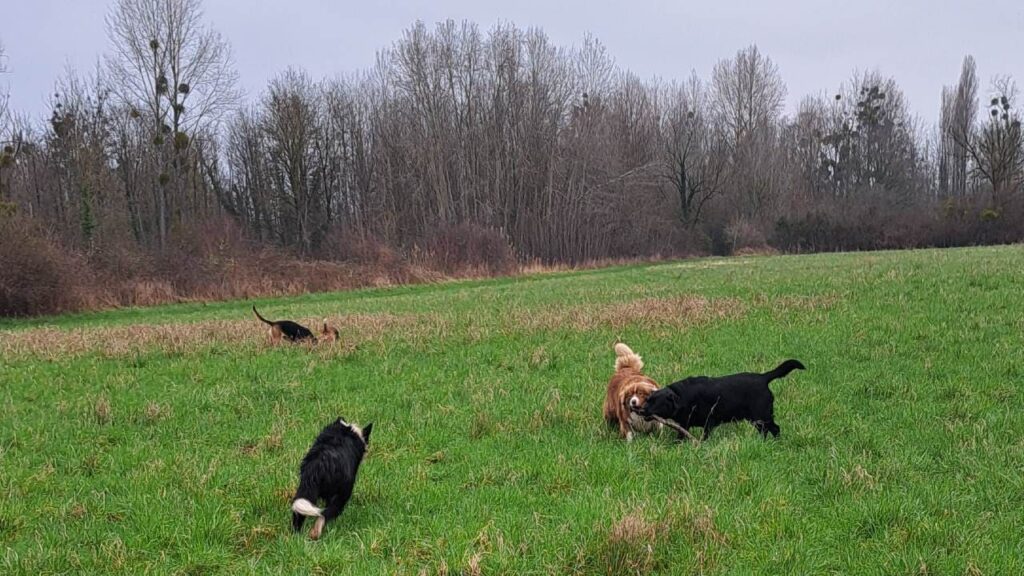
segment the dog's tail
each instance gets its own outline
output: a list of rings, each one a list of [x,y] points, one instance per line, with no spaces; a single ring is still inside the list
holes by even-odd
[[[805,368],[803,364],[799,361],[794,359],[789,359],[780,364],[780,365],[771,371],[764,374],[767,378],[769,382],[775,379],[782,378],[788,375],[792,371],[796,369],[804,370]]]
[[[293,512],[309,517],[322,517],[323,510],[317,507],[310,501],[304,498],[298,498],[293,501],[291,508]]]
[[[253,304],[252,309],[257,318],[261,321],[267,324],[272,324],[274,323],[270,321],[261,316],[254,305]]]
[[[632,351],[630,347],[625,344],[620,342],[615,345],[614,348],[616,354],[615,369],[617,371],[624,368],[631,368],[638,371],[642,370],[644,364],[641,357]]]

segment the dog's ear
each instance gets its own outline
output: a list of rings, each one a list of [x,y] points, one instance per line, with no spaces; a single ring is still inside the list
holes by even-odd
[[[366,426],[362,428],[362,436],[364,443],[368,444],[373,425],[372,421],[366,425]]]
[[[682,407],[683,401],[682,396],[674,390],[669,389],[671,393],[668,398],[671,404],[674,413]]]
[[[668,417],[678,411],[683,401],[680,395],[670,387],[660,389],[649,396],[645,404],[648,410],[663,417]]]

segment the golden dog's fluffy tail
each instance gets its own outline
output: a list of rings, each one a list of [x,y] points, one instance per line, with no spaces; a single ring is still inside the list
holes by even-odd
[[[625,343],[617,343],[614,348],[616,354],[615,367],[616,371],[626,368],[631,368],[638,371],[642,370],[644,364],[641,357],[635,353]]]

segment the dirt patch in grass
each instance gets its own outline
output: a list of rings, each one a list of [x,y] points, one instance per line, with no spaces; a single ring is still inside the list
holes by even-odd
[[[713,509],[707,506],[697,506],[688,502],[678,503],[670,502],[666,509],[658,513],[647,510],[644,506],[628,509],[612,524],[595,529],[596,537],[589,546],[577,551],[576,563],[565,571],[572,573],[644,574],[672,568],[677,570],[680,566],[679,549],[684,546],[692,553],[690,570],[685,573],[704,573],[719,569],[723,553],[728,547],[728,538],[716,525]]]
[[[0,357],[29,356],[56,359],[95,353],[111,357],[122,357],[157,348],[169,353],[188,353],[225,345],[257,347],[270,347],[266,327],[252,320],[209,320],[192,323],[154,324],[70,329],[41,328],[0,333]],[[327,318],[328,323],[341,329],[341,342],[316,344],[284,344],[280,345],[303,346],[324,354],[348,355],[361,343],[378,340],[388,334],[399,333],[404,337],[415,338],[443,332],[448,323],[436,315],[397,315],[385,314],[353,314]],[[308,326],[315,327],[318,322],[309,322]]]

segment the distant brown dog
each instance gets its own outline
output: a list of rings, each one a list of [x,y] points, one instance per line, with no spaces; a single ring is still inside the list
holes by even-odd
[[[340,341],[340,333],[338,329],[328,324],[326,317],[322,323],[319,335],[319,341],[322,342],[334,343]]]
[[[631,442],[634,432],[651,432],[660,427],[659,423],[644,420],[632,411],[643,407],[649,395],[660,389],[656,382],[642,373],[643,362],[640,356],[636,354],[624,343],[617,343],[614,348],[616,353],[615,372],[608,384],[604,407],[604,417],[609,426],[618,425],[621,436]]]

